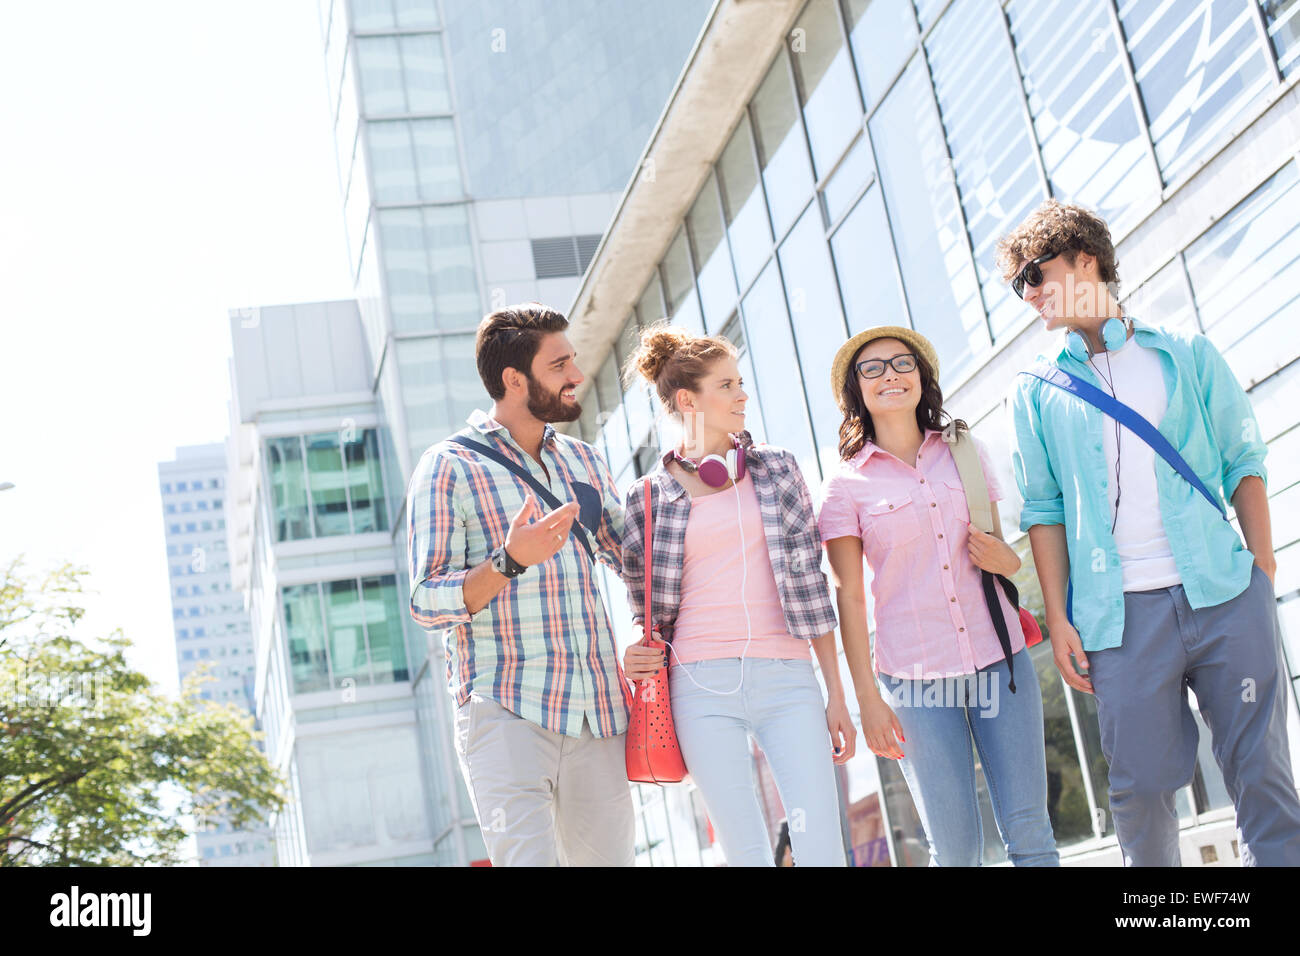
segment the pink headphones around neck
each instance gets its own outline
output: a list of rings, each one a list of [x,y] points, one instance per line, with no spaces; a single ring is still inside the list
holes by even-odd
[[[726,453],[725,457],[717,455],[708,455],[698,462],[685,458],[674,449],[673,458],[687,470],[697,474],[706,485],[716,488],[724,487],[728,480],[739,482],[744,477],[746,469],[744,449],[736,438],[732,436],[733,448]]]

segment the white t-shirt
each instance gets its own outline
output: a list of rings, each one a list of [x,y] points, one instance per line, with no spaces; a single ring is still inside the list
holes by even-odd
[[[1115,523],[1114,536],[1121,563],[1124,591],[1145,591],[1182,583],[1160,515],[1155,472],[1156,451],[1145,441],[1121,425],[1117,447],[1115,421],[1106,415],[1102,431],[1112,518],[1116,517],[1116,503],[1118,498],[1118,518]],[[1168,399],[1160,359],[1156,351],[1140,346],[1131,336],[1120,349],[1095,355],[1090,363],[1104,391],[1112,391],[1116,397],[1158,428],[1166,412]],[[1117,457],[1119,461],[1119,478],[1116,482]]]

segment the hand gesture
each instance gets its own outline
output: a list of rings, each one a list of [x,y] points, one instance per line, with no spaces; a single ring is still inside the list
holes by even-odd
[[[629,680],[638,681],[651,678],[666,664],[667,647],[649,647],[644,639],[628,646],[624,656],[624,674]]]
[[[504,544],[509,557],[520,565],[530,566],[546,562],[559,551],[569,535],[571,526],[578,513],[579,505],[575,502],[570,502],[547,514],[542,512],[533,494],[529,492],[523,505],[511,521]]]
[[[857,730],[851,719],[844,699],[841,695],[837,700],[830,702],[826,709],[826,718],[833,748],[833,763],[838,764],[845,764],[855,755]]]
[[[1087,671],[1089,665],[1078,632],[1065,618],[1049,624],[1049,630],[1055,664],[1068,685],[1084,693],[1094,694],[1091,680],[1087,673],[1081,674],[1075,669],[1074,662],[1078,663],[1080,669]]]

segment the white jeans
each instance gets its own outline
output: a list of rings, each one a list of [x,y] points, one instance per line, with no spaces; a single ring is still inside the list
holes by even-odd
[[[454,731],[456,752],[493,866],[633,866],[635,850],[634,818],[625,761],[625,735],[596,738],[585,720],[580,738],[567,737],[521,718],[491,699],[473,697],[456,710]]]
[[[793,855],[797,866],[846,866],[839,799],[821,689],[809,660],[756,658],[743,661],[743,684],[738,694],[717,694],[735,689],[741,678],[741,659],[727,658],[674,665],[670,672],[670,696],[675,730],[687,769],[700,791],[729,866],[775,866],[773,850],[759,803],[748,737],[754,736],[771,767],[789,824]]]

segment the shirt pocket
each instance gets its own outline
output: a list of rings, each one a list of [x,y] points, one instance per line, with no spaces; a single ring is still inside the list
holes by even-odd
[[[865,510],[864,528],[886,548],[894,548],[906,545],[920,537],[923,530],[921,526],[921,509],[908,495],[887,499],[881,499],[867,506]]]
[[[949,520],[964,526],[970,522],[970,513],[965,489],[959,478],[945,479],[942,482],[950,504]]]

